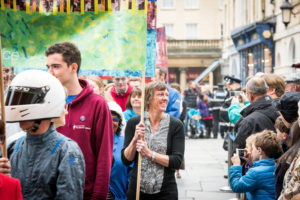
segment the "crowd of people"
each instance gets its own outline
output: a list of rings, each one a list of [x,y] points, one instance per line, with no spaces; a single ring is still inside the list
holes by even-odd
[[[208,87],[191,82],[181,97],[181,87],[176,83],[166,84],[167,70],[162,67],[156,67],[156,76],[145,86],[145,99],[142,98],[141,78],[113,77],[112,83],[104,84],[100,77],[93,75],[79,76],[81,61],[81,53],[74,44],[67,42],[51,45],[45,53],[48,72],[36,70],[27,70],[12,77],[11,71],[5,69],[4,78],[6,90],[5,106],[6,126],[0,120],[0,150],[6,140],[7,146],[8,158],[0,157],[0,199],[113,199],[117,200],[136,199],[138,164],[138,155],[141,155],[140,199],[178,199],[176,178],[182,178],[178,169],[184,169],[185,138],[217,138],[219,134],[225,140],[229,134],[234,135],[232,165],[229,170],[229,177],[231,188],[235,192],[244,194],[244,199],[296,199],[299,192],[300,146],[300,73],[285,79],[279,75],[259,73],[247,79],[245,88],[241,88],[241,80],[226,75],[224,85],[220,83],[214,91]],[[145,116],[141,123],[141,114]],[[145,110],[140,110],[144,103]],[[7,138],[3,137],[5,130]]]
[[[179,120],[180,110],[180,94],[165,83],[167,72],[164,68],[157,68],[156,76],[151,83],[147,84],[145,91],[145,117],[144,122],[140,122],[141,107],[142,101],[141,78],[113,77],[112,83],[105,85],[98,76],[79,76],[81,61],[81,53],[74,44],[67,42],[51,45],[45,53],[48,72],[36,70],[28,70],[18,74],[13,78],[7,76],[5,80],[6,86],[5,111],[7,126],[0,126],[1,145],[7,140],[8,158],[1,157],[0,162],[0,199],[101,199],[135,199],[138,152],[142,158],[140,189],[141,199],[177,199],[178,195],[175,177],[175,171],[181,167],[184,154],[184,132],[183,123]],[[6,186],[2,188],[2,180],[8,182]],[[7,139],[3,136],[6,129]],[[10,130],[6,127],[15,127]]]
[[[248,78],[245,88],[236,96],[232,98],[228,111],[228,115],[230,120],[234,125],[233,133],[235,137],[232,148],[236,151],[231,159],[232,165],[229,169],[229,175],[230,185],[233,191],[237,193],[243,193],[245,199],[278,199],[282,200],[289,199],[299,199],[300,188],[299,187],[299,157],[300,153],[299,149],[300,123],[300,73],[295,73],[285,79],[279,75],[273,74],[268,74],[258,73],[254,76]]]

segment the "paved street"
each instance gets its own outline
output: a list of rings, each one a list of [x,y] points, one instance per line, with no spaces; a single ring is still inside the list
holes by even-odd
[[[227,164],[224,162],[227,157],[227,152],[222,149],[223,139],[186,139],[185,158],[185,170],[180,171],[182,178],[177,180],[178,187],[179,193],[179,200],[225,200],[235,198],[235,193],[228,193],[220,192],[219,188],[227,185],[227,179],[222,178],[227,172]]]

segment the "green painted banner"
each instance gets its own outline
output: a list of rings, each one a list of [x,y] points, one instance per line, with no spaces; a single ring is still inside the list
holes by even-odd
[[[70,13],[72,14],[60,13],[47,15],[43,14],[35,13],[28,14],[24,11],[14,11],[8,9],[0,11],[0,31],[2,39],[2,54],[3,66],[14,66],[17,73],[27,69],[46,69],[45,62],[45,50],[54,43],[67,41],[75,43],[81,52],[82,56],[82,64],[80,73],[85,75],[92,74],[106,76],[140,76],[140,72],[146,65],[146,42],[147,28],[146,15],[145,11],[135,11],[127,10],[120,12],[102,12],[98,14],[91,12],[87,12],[82,15],[79,13]]]

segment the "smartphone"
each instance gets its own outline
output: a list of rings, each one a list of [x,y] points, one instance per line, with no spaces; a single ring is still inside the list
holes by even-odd
[[[240,158],[243,157],[245,157],[245,149],[236,149],[238,150],[238,154]]]

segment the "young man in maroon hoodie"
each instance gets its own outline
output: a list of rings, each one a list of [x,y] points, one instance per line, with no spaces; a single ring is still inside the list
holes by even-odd
[[[65,126],[58,128],[57,131],[77,142],[83,152],[86,168],[84,199],[106,199],[109,189],[110,173],[112,161],[113,147],[113,130],[111,114],[106,101],[100,96],[94,93],[92,87],[84,80],[78,79],[78,74],[81,62],[81,55],[79,50],[74,44],[67,42],[53,44],[47,49],[45,54],[47,58],[46,61],[47,67],[50,73],[56,77],[68,91],[68,96],[66,100],[68,104],[68,115],[66,115],[66,122]]]
[[[123,112],[126,110],[126,103],[133,88],[128,82],[128,79],[125,77],[114,77],[113,79],[114,85],[111,89],[110,93],[115,102],[121,107]]]

